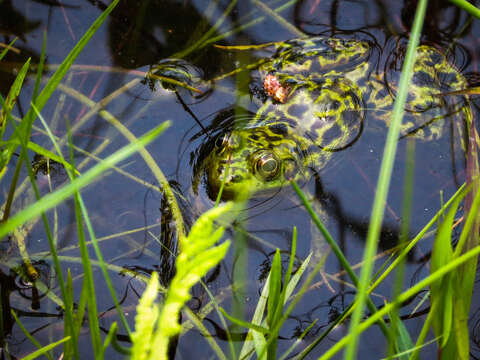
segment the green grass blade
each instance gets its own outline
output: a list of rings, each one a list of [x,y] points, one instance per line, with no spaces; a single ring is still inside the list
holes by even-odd
[[[41,83],[44,67],[46,55],[47,38],[47,34],[45,30],[43,33],[42,51],[41,49],[40,59],[39,62],[37,66],[37,71],[35,79],[35,83],[33,92],[32,97],[32,101],[33,103],[36,99],[38,95],[39,89]],[[34,113],[32,112],[32,117]]]
[[[279,249],[277,248],[273,259],[270,273],[271,277],[267,307],[267,323],[270,329],[275,328],[278,322],[278,317],[282,315],[283,304],[281,301],[281,286],[282,280],[281,257]],[[267,360],[275,360],[276,356],[277,338],[277,333],[272,330],[270,336],[272,340],[269,344],[267,355]]]
[[[50,159],[63,165],[67,169],[74,172],[75,174],[80,175],[79,171],[73,168],[72,165],[63,158],[50,151],[39,145],[33,142],[29,141],[27,145],[28,149],[44,157]],[[8,142],[0,142],[0,146],[10,143],[14,143],[20,146],[20,142],[17,138],[9,140]]]
[[[10,311],[15,320],[15,321],[25,335],[38,349],[42,349],[42,347],[40,343],[35,339],[25,327],[18,317],[14,310],[12,308]],[[49,360],[53,360],[52,356],[49,351],[50,350],[48,350],[43,353]]]
[[[416,284],[401,294],[391,303],[387,304],[363,322],[359,324],[357,332],[361,333],[373,325],[377,320],[390,312],[394,307],[399,306],[404,302],[408,300],[420,292],[426,287],[442,279],[447,274],[453,271],[462,265],[476,257],[480,254],[480,246],[476,246],[469,251],[454,259],[449,263]],[[326,352],[318,360],[325,360],[330,359],[342,349],[347,346],[352,339],[353,335],[350,331],[348,334],[338,341]]]
[[[399,351],[396,356],[401,360],[407,360],[408,358],[407,354],[414,346],[412,340],[408,331],[404,324],[398,316],[397,312],[393,311],[389,314],[392,325],[394,322],[396,326],[392,329],[392,333],[396,336],[396,341]]]
[[[22,358],[22,360],[32,360],[43,355],[57,346],[65,342],[66,341],[70,340],[70,336],[68,336],[56,342],[50,344]]]
[[[390,265],[375,281],[369,288],[369,294],[382,283],[388,275],[390,275],[392,271],[398,267],[399,263],[403,261],[407,255],[420,240],[424,237],[427,232],[440,218],[448,208],[455,200],[459,195],[460,197],[467,185],[463,184],[455,193],[441,208],[419,232],[408,244],[401,252],[397,257]]]
[[[7,122],[7,118],[10,114],[14,107],[17,99],[20,93],[22,86],[30,65],[30,57],[22,67],[20,71],[16,77],[10,89],[4,104],[2,104],[2,108],[0,110],[0,140],[3,136]]]
[[[294,290],[301,278],[303,274],[307,268],[310,261],[314,253],[310,253],[307,257],[302,263],[299,268],[291,278],[286,288],[286,292],[284,302],[284,305],[291,296]]]
[[[8,52],[13,45],[17,40],[19,38],[15,37],[8,45],[0,54],[0,62]]]
[[[281,286],[281,258],[279,249],[277,247],[272,263],[270,273],[270,283],[267,307],[267,322],[271,327],[273,324],[274,316],[278,306],[280,298]],[[280,306],[284,306],[281,303]]]
[[[297,346],[301,343],[303,339],[309,332],[317,322],[318,320],[319,319],[315,319],[300,335],[295,341],[282,355],[279,359],[280,360],[286,360],[290,353],[294,351]]]
[[[98,313],[96,299],[96,294],[93,276],[93,272],[89,257],[85,236],[84,225],[80,203],[79,189],[75,189],[74,196],[75,217],[77,226],[77,236],[81,255],[84,277],[84,285],[87,289],[87,301],[88,303],[87,310],[89,321],[90,333],[95,359],[103,359],[103,348],[98,319]],[[74,157],[70,127],[68,129],[68,138],[70,145],[70,157],[72,166],[74,167]]]
[[[224,309],[220,307],[219,309],[224,316],[232,322],[240,326],[265,334],[269,334],[270,330],[267,328],[251,323],[236,318],[228,314]]]
[[[65,59],[54,74],[47,83],[45,87],[35,100],[35,104],[40,112],[57,87],[76,58],[108,15],[114,8],[117,4],[119,0],[114,0],[109,6],[97,19],[91,26]],[[18,126],[19,134],[30,134],[30,130],[34,119],[34,109],[31,107],[24,118],[29,121],[23,122]],[[6,150],[8,159],[15,151],[17,145],[12,143]],[[16,181],[11,182],[14,189]]]
[[[476,18],[480,19],[480,9],[479,9],[467,1],[465,0],[448,0],[452,3],[461,8],[467,12],[471,15],[475,16]]]
[[[37,98],[35,104],[39,112],[41,112],[43,108],[73,63],[80,53],[103,23],[107,17],[116,6],[120,0],[113,0],[109,6],[105,10],[94,22],[70,52],[47,83]],[[29,112],[33,112],[32,108]]]
[[[432,324],[436,336],[442,338],[441,348],[445,347],[449,339],[452,326],[453,306],[453,299],[452,276],[449,274],[440,281],[431,285]],[[453,257],[453,250],[451,244],[451,239],[454,217],[460,204],[467,192],[465,191],[462,195],[458,197],[451,206],[445,218],[439,227],[435,241],[433,246],[431,262],[431,272],[433,273],[451,261]],[[437,309],[437,312],[433,313],[433,309]]]
[[[78,340],[78,333],[74,327],[75,323],[73,320],[74,316],[74,302],[73,298],[74,294],[73,282],[71,274],[70,268],[68,268],[66,278],[65,296],[63,300],[65,309],[73,315],[71,316],[72,322],[66,315],[64,318],[64,328],[65,326],[64,334],[70,334],[72,341],[65,343],[63,351],[64,359],[68,360],[72,358],[74,355],[77,360],[79,357],[78,353],[79,352],[75,353],[74,348],[79,348],[73,346],[74,341],[76,344]]]
[[[249,359],[252,356],[254,348],[258,351],[256,353],[260,355],[262,349],[264,349],[266,345],[265,337],[261,333],[249,331],[243,345],[239,358],[243,360]],[[263,316],[268,298],[270,279],[270,273],[269,273],[255,310],[251,323],[258,325],[263,324]],[[309,264],[312,254],[310,254],[302,263],[297,271],[291,278],[286,287],[284,303],[289,299],[295,288]],[[253,345],[252,342],[252,337],[253,339]],[[293,248],[292,253],[293,255]]]
[[[89,233],[90,238],[92,243],[108,288],[111,295],[120,318],[125,329],[130,336],[131,331],[117,297],[111,280],[108,274],[108,271],[102,256],[95,233],[94,233],[92,225],[89,218],[88,212],[80,194],[79,197],[79,202],[83,217]],[[67,163],[64,159],[61,153],[60,147],[50,129],[41,115],[42,114],[37,114],[45,129],[59,156],[54,155],[61,159],[61,163]],[[73,172],[66,172],[72,182],[74,178],[74,174],[79,172],[68,162],[69,166],[67,169],[73,169]],[[70,149],[73,151],[73,144],[69,138]]]
[[[302,286],[290,304],[286,309],[281,319],[275,324],[275,328],[271,330],[273,334],[278,334],[282,325],[287,319],[290,314],[297,305],[305,293],[315,277],[323,266],[326,259],[325,255],[315,266],[312,271],[304,282]],[[259,359],[263,356],[271,342],[275,341],[277,337],[269,337],[267,341],[266,345],[259,354]]]
[[[398,245],[403,249],[407,243],[409,234],[410,223],[412,208],[414,183],[415,143],[415,139],[411,138],[407,141],[406,154],[406,162],[404,178],[404,192],[402,206],[401,228]],[[409,358],[404,353],[413,347],[413,343],[407,330],[401,321],[396,309],[390,314],[391,324],[391,329],[390,334],[394,337],[389,340],[389,354],[403,354],[399,356],[400,360],[406,360]],[[403,286],[405,274],[405,260],[399,262],[396,272],[392,293],[392,298],[396,298],[401,293]],[[396,342],[397,348],[395,346]]]
[[[254,332],[250,330],[247,335],[240,352],[239,359],[245,360],[250,358],[253,354],[253,350],[260,347],[263,348],[266,342],[264,337],[260,333]],[[257,325],[262,325],[263,316],[267,302],[268,298],[270,279],[270,272],[260,295],[251,323]]]
[[[296,253],[297,237],[297,229],[295,225],[293,228],[292,238],[291,249],[288,267],[285,276],[284,280],[284,284],[289,284],[293,270],[293,268],[295,260]],[[287,286],[284,287],[286,293]],[[282,303],[282,304],[286,297],[284,297]]]
[[[129,144],[108,157],[102,162],[98,164],[69,184],[52,193],[45,196],[35,204],[29,206],[9,219],[9,221],[0,225],[0,238],[5,236],[10,232],[30,219],[39,215],[43,212],[57,205],[74,194],[78,190],[88,185],[98,177],[105,171],[117,163],[131,155],[152,141],[157,137],[169,126],[169,122],[167,121],[147,133],[138,139],[138,142]]]
[[[401,122],[408,93],[408,87],[413,74],[413,70],[416,52],[425,15],[427,2],[426,0],[420,0],[418,4],[402,71],[399,84],[399,88],[392,113],[392,120],[390,124],[383,156],[370,223],[363,259],[363,265],[360,277],[358,290],[356,299],[357,305],[352,315],[349,331],[352,335],[351,340],[346,350],[344,358],[347,360],[354,360],[357,352],[359,331],[358,326],[363,316],[365,303],[368,296],[367,291],[373,267],[374,258],[377,248],[381,225],[383,220],[385,203],[386,203],[388,191],[400,130]]]
[[[464,360],[468,360],[470,356],[469,351],[470,347],[469,342],[469,329],[468,324],[470,308],[473,291],[473,286],[476,276],[476,272],[478,259],[473,259],[458,269],[454,275],[452,281],[455,295],[453,298],[453,321],[456,344],[451,346],[457,350],[459,359]],[[477,186],[476,193],[472,203],[468,211],[468,215],[453,256],[457,257],[466,250],[465,243],[469,249],[473,245],[478,243],[478,214],[480,202],[480,190],[478,186],[479,182],[478,177],[474,182]],[[471,243],[466,241],[471,236]]]
[[[359,281],[355,273],[345,257],[343,253],[338,245],[321,221],[303,192],[296,183],[292,180],[291,184],[301,201],[314,223],[320,231],[336,256],[338,260],[347,273],[354,285],[358,288]],[[389,335],[389,331],[382,318],[379,323],[380,328],[387,338]],[[367,297],[367,304],[369,308],[372,313],[376,311],[376,307],[371,299]]]
[[[68,299],[69,295],[65,286],[62,273],[55,246],[48,220],[44,211],[41,211],[39,215],[41,215],[45,230],[46,235],[49,243],[51,254],[62,295],[64,299]],[[27,155],[27,148],[26,144],[29,137],[27,134],[21,134],[15,126],[15,122],[11,121],[12,126],[17,137],[21,144],[22,148],[20,154],[20,158],[17,164],[24,162],[26,164],[30,181],[37,201],[40,201],[41,196]],[[73,330],[73,315],[69,307],[65,307],[59,300],[53,298],[53,293],[49,296],[52,301],[54,301],[59,304],[65,311],[66,332]],[[31,269],[30,275],[34,280],[39,276],[32,265],[25,249],[25,254],[22,254],[23,263]],[[35,286],[42,291],[42,288],[49,289],[41,281],[37,280],[35,282]],[[78,359],[78,344],[75,342],[71,342],[74,353]],[[17,243],[19,247],[24,247],[24,244]],[[26,121],[24,116],[23,122]],[[17,229],[15,229],[14,234],[15,234]],[[11,193],[15,192],[13,189]],[[10,220],[6,223],[9,224]],[[12,181],[12,184],[16,181]]]

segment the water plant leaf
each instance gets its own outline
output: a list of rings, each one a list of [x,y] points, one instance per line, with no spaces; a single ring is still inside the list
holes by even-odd
[[[469,306],[465,303],[470,302],[471,296],[472,295],[462,292],[463,281],[459,277],[457,272],[453,282],[453,286],[455,290],[455,294],[461,294],[461,296],[453,296],[453,307],[454,311],[453,318],[453,324],[455,340],[455,344],[452,344],[452,349],[456,349],[456,354],[460,360],[470,360],[469,331],[468,324]]]
[[[156,323],[158,318],[159,312],[158,306],[154,306],[158,293],[159,287],[158,274],[154,271],[140,299],[136,309],[137,313],[135,317],[135,332],[133,332],[131,336],[132,344],[132,360],[144,360],[148,359],[149,350],[152,342]]]
[[[178,320],[182,308],[191,297],[190,292],[191,287],[200,281],[210,269],[214,268],[225,256],[231,243],[227,241],[219,245],[214,245],[223,237],[224,227],[213,224],[215,220],[233,209],[233,203],[227,203],[222,206],[213,208],[205,213],[196,221],[187,237],[179,240],[180,252],[176,260],[176,273],[167,292],[164,303],[160,311],[152,309],[158,309],[154,301],[158,290],[158,281],[156,277],[151,279],[141,301],[140,315],[136,321],[136,330],[132,336],[134,343],[132,350],[132,359],[167,359],[169,339],[180,333],[181,326]]]
[[[239,358],[245,360],[249,359],[253,354],[254,348],[259,357],[266,345],[266,340],[262,333],[250,330],[247,335],[240,353]],[[251,323],[257,325],[266,325],[266,320],[263,320],[263,315],[267,304],[270,285],[270,273],[269,273],[257,304]],[[311,252],[300,266],[293,276],[290,277],[290,280],[285,287],[285,294],[283,306],[292,294],[296,286],[307,268],[313,254]],[[294,236],[294,241],[292,241],[292,249],[291,256],[295,254],[294,245],[296,239]],[[259,358],[263,359],[267,356],[265,353]]]

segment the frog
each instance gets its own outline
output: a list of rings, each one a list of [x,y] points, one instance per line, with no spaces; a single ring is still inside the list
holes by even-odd
[[[368,121],[382,127],[389,126],[404,58],[404,48],[382,53],[373,41],[351,38],[319,37],[304,39],[295,39],[269,45],[273,54],[258,65],[255,75],[263,85],[262,94],[264,99],[251,119],[225,132],[219,134],[213,139],[214,145],[204,160],[204,176],[208,194],[220,194],[223,200],[266,194],[277,191],[293,180],[307,179],[321,170],[340,151],[355,145]],[[472,117],[468,96],[449,96],[452,92],[469,87],[466,79],[438,48],[423,44],[418,46],[401,129],[401,138],[412,137],[421,141],[436,141],[442,137],[448,124],[453,123],[457,125],[469,123]]]

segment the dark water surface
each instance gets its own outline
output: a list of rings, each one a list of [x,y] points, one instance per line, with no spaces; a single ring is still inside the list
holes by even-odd
[[[259,44],[296,38],[300,36],[253,1],[239,1],[218,28],[213,28],[230,5],[229,1],[122,0],[79,57],[63,82],[67,90],[59,89],[42,112],[57,136],[66,136],[67,121],[76,126],[73,139],[78,149],[103,158],[129,142],[99,114],[86,119],[89,108],[67,89],[72,89],[97,102],[136,79],[142,80],[152,65],[168,63],[191,74],[190,84],[202,90],[202,95],[180,88],[176,92],[163,88],[160,83],[144,81],[122,91],[105,108],[137,136],[170,119],[172,127],[147,148],[177,192],[186,223],[190,224],[213,204],[198,168],[209,140],[220,131],[219,125],[233,119],[235,107],[254,113],[259,106],[252,94],[248,71],[216,81],[212,81],[233,70],[255,62],[269,53],[257,51],[226,51],[213,45]],[[105,258],[109,264],[145,273],[157,270],[165,283],[171,277],[173,260],[158,242],[174,238],[168,218],[168,210],[152,173],[140,156],[135,154],[82,192]],[[293,226],[298,228],[298,257],[303,260],[312,249],[312,228],[308,217],[289,188],[271,196],[252,199],[242,225],[248,236],[234,243],[227,258],[205,281],[212,293],[221,296],[221,306],[230,309],[233,301],[243,304],[246,320],[252,317],[275,247],[289,253]],[[339,153],[319,173],[323,190],[319,197],[327,226],[353,265],[360,263],[386,134],[384,128],[368,124],[356,143]],[[19,53],[10,53],[0,64],[0,94],[6,95],[16,72],[29,56],[36,65],[41,53],[43,30],[47,35],[47,63],[51,74],[109,2],[93,0],[0,0],[0,43],[8,43],[16,36]],[[381,55],[407,39],[417,1],[263,1],[270,8],[286,7],[280,14],[286,22],[308,35],[355,37],[375,42]],[[2,346],[15,359],[36,350],[9,315],[11,309],[15,310],[26,327],[44,345],[60,338],[63,333],[63,313],[44,292],[33,290],[16,275],[13,263],[18,265],[18,251],[13,244],[2,242],[0,281],[3,310]],[[410,234],[415,234],[437,213],[443,199],[448,199],[465,180],[465,160],[455,135],[447,134],[437,141],[416,143],[414,193]],[[430,1],[421,41],[442,51],[473,87],[478,85],[480,23],[445,1]],[[331,254],[326,260],[324,277],[319,277],[290,317],[280,334],[279,355],[315,320],[319,320],[298,349],[306,347],[355,297],[349,280],[337,274],[342,268]],[[52,224],[57,223],[57,242],[64,269],[71,268],[78,302],[83,277],[72,202],[68,201],[48,214]],[[400,224],[407,139],[402,139],[399,145],[385,217],[380,252],[396,244]],[[40,224],[35,224],[27,237],[28,250],[53,293],[60,295],[49,252],[48,243]],[[145,286],[142,282],[111,267],[115,287],[133,327],[135,306]],[[213,353],[200,333],[187,324],[188,331],[179,339],[176,359],[212,359]],[[431,237],[421,241],[410,256],[405,281],[407,285],[427,275],[432,241]],[[101,273],[95,268],[100,325],[105,329],[118,319]],[[359,359],[382,359],[386,343],[380,331],[374,326],[361,337]],[[404,322],[413,338],[417,337],[424,321],[423,312],[429,305],[418,297],[401,309],[400,314],[416,314]],[[474,295],[470,320],[472,359],[480,355],[478,297]],[[227,349],[222,326],[213,311],[204,323],[221,347]],[[319,356],[346,333],[347,327],[338,328],[308,356],[313,359]],[[23,89],[16,115],[23,115],[33,90],[34,78],[32,74]],[[195,286],[190,307],[198,312],[209,300],[204,289]],[[14,204],[14,212],[33,201],[32,192],[27,185]],[[89,331],[80,334],[82,358],[92,358]],[[380,306],[392,291],[388,282],[378,288],[374,301]],[[59,167],[52,175],[52,188],[60,187],[68,178]],[[36,128],[31,141],[50,148],[48,138]],[[85,169],[97,163],[79,150],[75,154],[77,164],[86,161]],[[247,284],[232,296],[231,287],[243,272]],[[14,167],[6,173],[1,192],[4,202]],[[38,183],[43,193],[50,192],[46,175],[38,174]],[[313,194],[320,185],[312,179],[301,184]],[[436,356],[433,347],[424,349],[425,358]],[[124,358],[110,349],[106,358]],[[471,100],[473,115],[477,116],[477,101]],[[201,37],[209,31],[208,42]],[[171,70],[163,75],[179,75]]]

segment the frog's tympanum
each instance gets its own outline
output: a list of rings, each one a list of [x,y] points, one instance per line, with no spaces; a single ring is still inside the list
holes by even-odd
[[[211,153],[206,157],[204,165],[205,179],[209,194],[216,194],[224,182],[222,199],[230,199],[242,194],[262,193],[281,187],[291,179],[304,179],[323,167],[336,152],[354,144],[361,134],[367,120],[370,125],[372,121],[388,126],[390,119],[404,59],[404,52],[399,50],[382,53],[369,42],[360,40],[318,37],[305,40],[292,40],[273,45],[275,54],[258,67],[258,73],[267,98],[250,121],[216,137]],[[467,87],[466,80],[441,52],[430,46],[422,45],[417,48],[417,56],[401,129],[402,137],[411,136],[423,140],[435,140],[440,138],[447,124],[463,124],[472,117],[468,99],[464,96],[449,96],[444,94]]]

